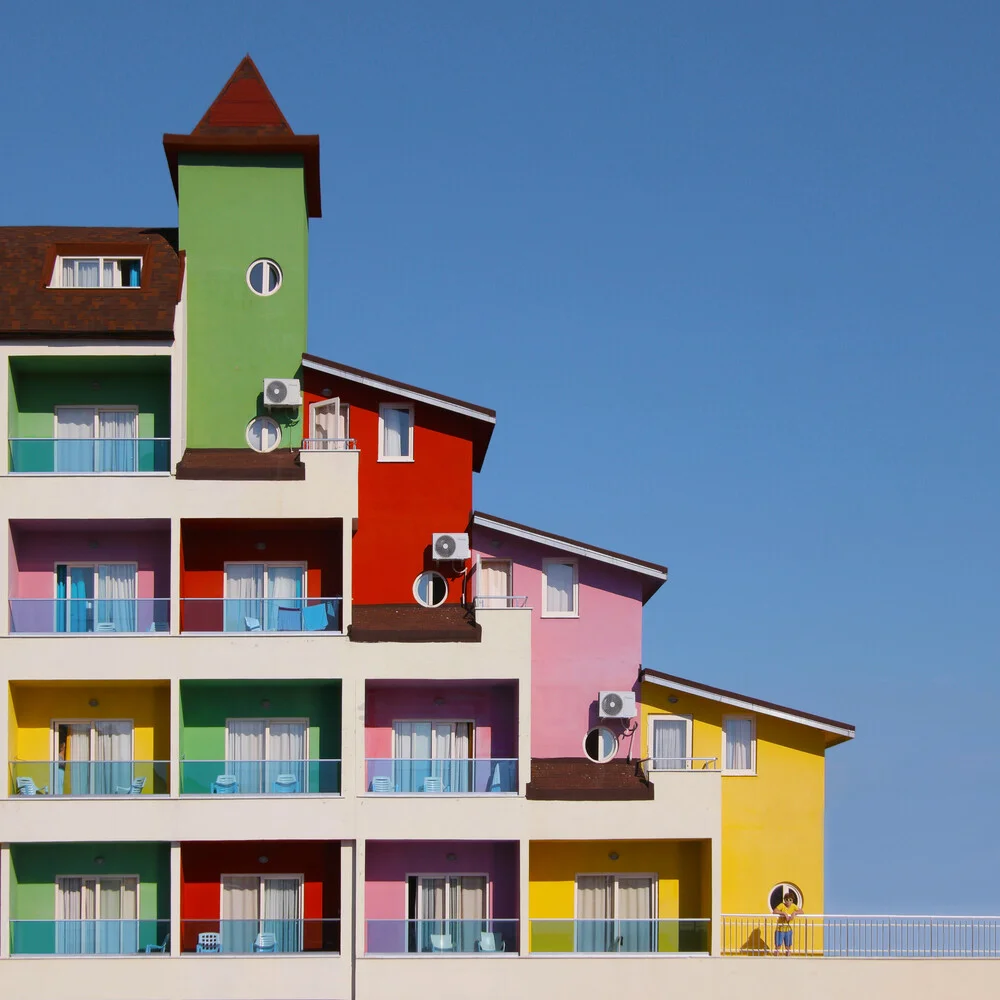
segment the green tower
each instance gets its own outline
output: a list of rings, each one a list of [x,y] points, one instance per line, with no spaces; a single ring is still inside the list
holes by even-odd
[[[187,301],[186,411],[188,448],[247,448],[247,425],[261,414],[273,415],[281,427],[280,447],[298,447],[302,437],[301,409],[266,409],[261,395],[264,378],[297,379],[307,340],[308,219],[321,216],[318,135],[295,135],[250,58],[245,57],[190,135],[164,135],[164,145],[178,201],[179,247],[185,254]]]

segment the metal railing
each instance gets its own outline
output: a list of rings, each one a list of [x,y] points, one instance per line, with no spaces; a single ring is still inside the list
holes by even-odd
[[[262,633],[342,634],[342,597],[310,597],[298,598],[239,599],[235,598],[181,598],[181,631],[187,633],[221,633],[254,635]]]
[[[100,438],[78,439],[54,438],[10,438],[9,443],[9,472],[16,474],[102,475],[125,475],[139,473],[167,473],[170,469],[170,438]]]
[[[341,761],[336,759],[268,760],[185,760],[180,761],[180,795],[284,795],[288,794],[339,795],[341,791]]]
[[[349,438],[303,438],[300,450],[311,452],[333,452],[358,451],[356,439],[348,437]]]
[[[1000,958],[1000,916],[862,915],[798,915],[789,923],[780,923],[775,915],[727,914],[722,916],[722,951],[724,955],[756,956],[780,954],[821,957],[858,958]]]
[[[469,954],[482,955],[515,954],[519,951],[518,932],[518,920],[514,919],[366,919],[365,953],[371,955],[424,954],[428,955]]]
[[[265,917],[258,919],[181,919],[181,952],[207,956],[225,954],[253,954],[257,955],[311,953],[337,954],[340,950],[340,920],[335,918],[283,919]]]
[[[144,797],[169,795],[170,762],[164,761],[9,761],[10,775],[10,794],[22,797],[87,796]]]
[[[503,793],[514,794],[518,791],[518,759],[502,758],[462,759],[376,759],[368,758],[366,762],[366,789],[372,793],[395,794],[434,793],[451,795]]]
[[[556,954],[571,953],[635,954],[709,954],[711,945],[711,919],[530,919],[530,953]]]
[[[643,758],[639,763],[645,766],[647,771],[651,772],[672,771],[719,771],[719,757],[678,757],[674,758],[658,757]]]
[[[25,920],[15,919],[10,921],[10,952],[12,956],[29,955],[54,956],[164,954],[169,953],[170,919],[92,919],[70,920]]]
[[[131,599],[75,598],[9,598],[10,632],[14,634],[48,635],[57,634],[149,634],[169,632],[170,598],[135,598]]]
[[[479,609],[503,609],[526,608],[528,599],[526,595],[476,595],[474,599],[475,607]]]

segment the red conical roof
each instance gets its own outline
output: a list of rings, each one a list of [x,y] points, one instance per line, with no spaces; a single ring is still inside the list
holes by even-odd
[[[281,111],[250,56],[246,55],[240,63],[191,134],[200,136],[219,135],[294,135],[293,131]]]

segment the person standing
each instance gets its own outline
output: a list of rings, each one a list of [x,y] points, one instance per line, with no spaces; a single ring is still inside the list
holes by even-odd
[[[792,922],[797,914],[801,912],[800,908],[796,906],[794,894],[790,891],[786,891],[782,901],[772,911],[777,918],[777,927],[775,933],[775,954],[781,953],[784,948],[784,955],[790,955],[793,937]]]

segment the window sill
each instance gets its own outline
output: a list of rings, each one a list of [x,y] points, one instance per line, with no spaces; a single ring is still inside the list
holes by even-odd
[[[377,462],[382,463],[413,463],[415,459],[411,456],[401,457],[383,456],[379,455]]]
[[[579,619],[579,613],[570,613],[548,612],[543,611],[541,614],[541,618],[562,619]]]
[[[721,773],[726,776],[757,776],[756,770],[736,770],[722,769]]]

